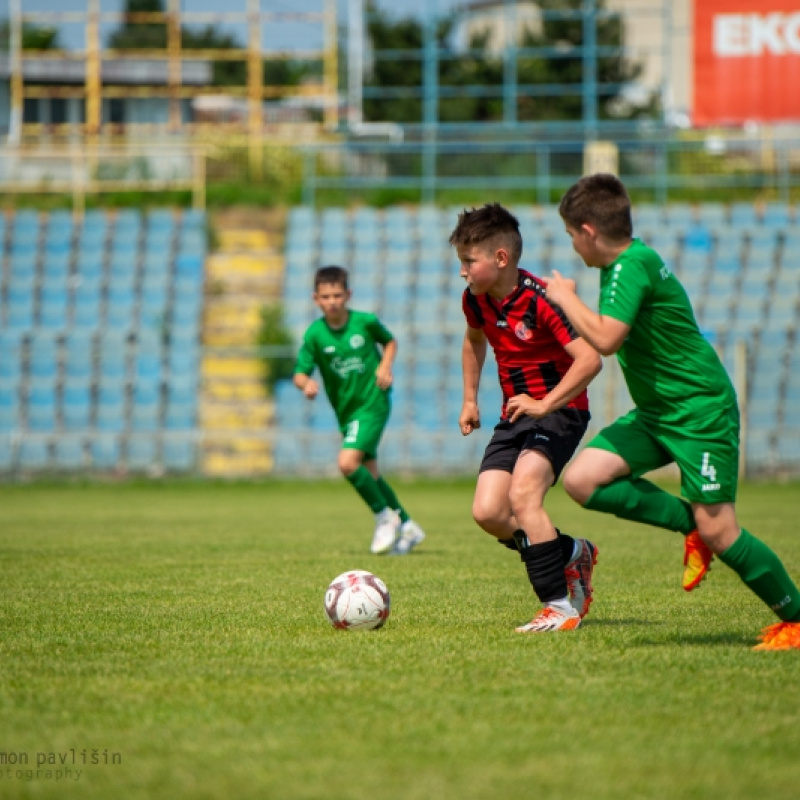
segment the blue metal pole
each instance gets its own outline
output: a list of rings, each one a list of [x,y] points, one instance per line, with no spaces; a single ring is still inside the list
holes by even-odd
[[[597,13],[596,0],[583,0],[583,107],[584,137],[586,141],[596,139],[598,123],[597,68]]]
[[[424,26],[423,67],[423,119],[424,139],[422,173],[422,201],[428,203],[434,202],[436,187],[436,160],[438,113],[438,45],[436,39],[436,25],[437,21],[436,10],[437,3],[429,2]]]

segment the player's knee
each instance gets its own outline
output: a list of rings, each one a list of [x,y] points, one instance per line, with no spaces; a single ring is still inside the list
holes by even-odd
[[[491,531],[497,521],[497,516],[496,509],[478,500],[473,502],[472,511],[473,518],[478,525],[487,532]]]
[[[357,470],[361,462],[357,452],[352,450],[343,450],[339,452],[338,465],[340,471],[345,477],[350,475]]]
[[[595,488],[593,480],[590,475],[580,468],[573,464],[563,473],[562,482],[565,490],[570,497],[581,505],[584,506],[591,496]]]

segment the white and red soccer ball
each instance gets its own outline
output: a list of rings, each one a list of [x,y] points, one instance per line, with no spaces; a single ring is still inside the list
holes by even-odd
[[[361,570],[354,570],[343,573],[335,578],[327,588],[324,602],[326,615],[333,626],[338,629],[361,630],[370,630],[382,627],[390,613],[390,593],[382,580],[370,572]]]

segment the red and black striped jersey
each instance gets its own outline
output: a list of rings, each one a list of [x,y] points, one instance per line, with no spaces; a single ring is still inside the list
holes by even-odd
[[[517,288],[502,301],[497,301],[488,294],[474,295],[467,289],[463,292],[462,305],[468,326],[482,330],[494,351],[503,395],[502,418],[508,400],[518,394],[526,394],[535,399],[541,399],[558,384],[574,361],[564,348],[578,336],[559,307],[552,305],[546,298],[544,284],[528,272],[519,269]],[[585,389],[567,404],[568,408],[588,410],[588,395]]]

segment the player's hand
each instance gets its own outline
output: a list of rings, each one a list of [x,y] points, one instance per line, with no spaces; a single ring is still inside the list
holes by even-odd
[[[318,395],[319,391],[319,386],[316,380],[310,378],[306,383],[303,389],[303,393],[306,398],[310,399],[314,399]]]
[[[572,279],[564,278],[557,270],[553,270],[552,276],[548,278],[544,277],[540,278],[546,287],[546,296],[549,301],[558,305],[562,305],[565,296],[569,294],[576,294],[576,282]]]
[[[536,419],[546,416],[549,413],[543,400],[537,400],[525,394],[519,394],[509,399],[506,405],[506,416],[512,423],[517,421],[521,416],[526,415]]]
[[[461,413],[459,417],[459,427],[463,436],[467,436],[475,430],[481,428],[479,409],[477,403],[471,402],[465,402],[462,407]]]
[[[381,366],[379,366],[376,371],[376,382],[379,388],[386,390],[393,384],[393,375],[390,368]]]

